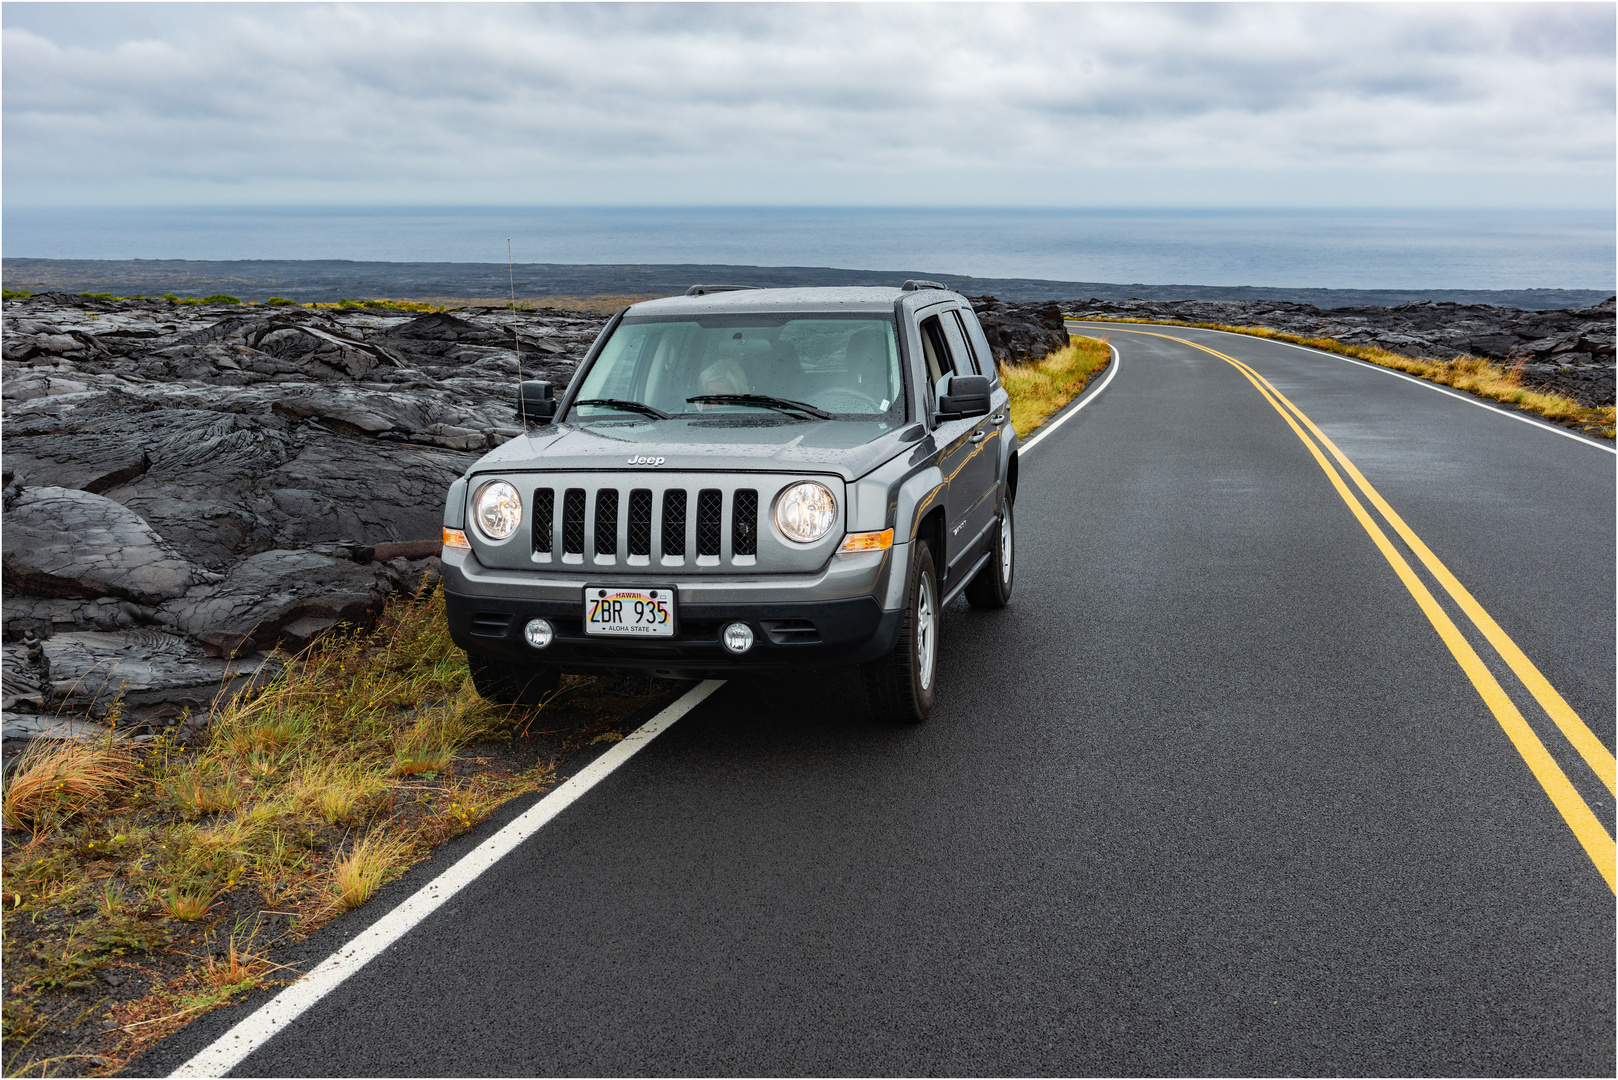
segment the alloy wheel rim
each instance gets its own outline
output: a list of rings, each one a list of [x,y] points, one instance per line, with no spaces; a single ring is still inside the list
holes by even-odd
[[[1001,531],[1001,574],[1003,583],[1009,585],[1012,577],[1013,543],[1013,533],[1011,516],[1009,508],[1002,518]]]
[[[935,616],[932,595],[932,583],[930,575],[924,573],[919,582],[919,594],[917,608],[917,656],[920,686],[924,690],[929,689],[932,681],[935,649]]]

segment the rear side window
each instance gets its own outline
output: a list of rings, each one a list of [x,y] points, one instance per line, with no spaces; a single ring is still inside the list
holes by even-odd
[[[983,360],[978,354],[967,327],[964,322],[962,312],[958,309],[951,312],[960,340],[964,346],[963,351],[970,360],[972,369],[978,374],[993,375],[992,371],[985,368]]]
[[[986,337],[974,312],[968,309],[957,309],[955,315],[963,330],[963,338],[971,349],[980,374],[986,375],[994,386],[999,384],[998,371]]]
[[[955,362],[954,367],[955,373],[963,375],[978,374],[973,353],[962,332],[959,312],[952,310],[941,317],[945,338]]]
[[[923,350],[930,384],[935,388],[945,375],[962,370],[969,372],[970,368],[957,364],[953,356],[945,329],[938,316],[934,316],[921,321],[921,331]]]

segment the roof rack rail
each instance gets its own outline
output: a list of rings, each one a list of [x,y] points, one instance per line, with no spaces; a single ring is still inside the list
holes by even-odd
[[[945,285],[935,281],[920,279],[910,279],[903,282],[902,291],[915,291],[925,289],[948,290]]]
[[[732,291],[753,290],[758,288],[754,286],[730,284],[698,284],[688,288],[684,295],[689,296],[703,296],[708,294]]]

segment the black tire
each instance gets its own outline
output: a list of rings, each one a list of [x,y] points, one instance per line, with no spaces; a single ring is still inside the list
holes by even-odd
[[[520,666],[468,651],[467,656],[472,681],[479,695],[492,704],[512,706],[532,706],[542,704],[558,685],[560,673],[555,667],[547,665]]]
[[[917,540],[911,557],[905,607],[895,648],[886,656],[861,666],[867,704],[873,719],[894,723],[918,723],[925,720],[934,704],[937,665],[940,610],[936,569],[926,542]]]
[[[971,607],[983,609],[1003,608],[1009,604],[1014,583],[1014,571],[1015,545],[1012,504],[1008,499],[1002,504],[1002,515],[994,536],[992,557],[965,589],[964,593]]]

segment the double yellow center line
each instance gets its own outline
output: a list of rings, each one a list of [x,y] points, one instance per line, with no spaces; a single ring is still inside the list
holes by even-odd
[[[1165,334],[1124,329],[1128,333],[1166,338],[1210,354],[1236,367],[1284,419],[1307,448],[1434,627],[1608,885],[1616,893],[1615,843],[1480,656],[1342,477],[1344,473],[1421,562],[1513,672],[1611,794],[1618,794],[1618,767],[1612,754],[1505,632],[1333,442],[1308,417],[1256,371],[1239,360],[1195,342]],[[1341,474],[1327,457],[1322,446],[1341,467]]]

